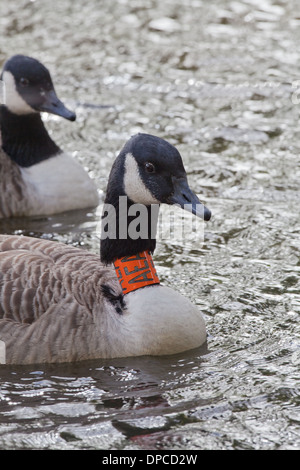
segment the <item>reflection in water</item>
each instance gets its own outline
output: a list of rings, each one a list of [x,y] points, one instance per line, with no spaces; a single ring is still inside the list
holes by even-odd
[[[47,1],[1,3],[0,60],[19,52],[31,55],[43,61],[51,69],[60,97],[76,109],[78,120],[71,124],[52,116],[43,116],[57,143],[87,168],[103,194],[112,162],[126,139],[134,133],[142,131],[159,135],[177,145],[184,159],[190,184],[212,211],[213,219],[205,225],[204,240],[170,242],[161,238],[155,254],[157,270],[164,284],[173,286],[197,303],[204,313],[208,330],[208,349],[191,351],[175,357],[129,359],[37,367],[1,367],[0,403],[0,449],[85,449],[299,449],[299,375],[300,353],[299,337],[300,285],[299,262],[299,141],[296,123],[299,119],[298,87],[299,71],[299,20],[295,1],[229,2],[176,1],[169,2],[116,0],[99,4],[94,0],[79,2],[62,0],[54,7]],[[33,235],[61,241],[98,252],[97,226],[100,214],[98,210],[77,212],[44,218],[1,221],[0,232]]]

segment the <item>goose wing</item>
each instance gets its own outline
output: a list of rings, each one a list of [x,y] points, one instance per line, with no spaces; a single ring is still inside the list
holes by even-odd
[[[0,218],[10,217],[17,214],[20,215],[27,210],[26,203],[26,186],[23,180],[19,166],[8,157],[1,147],[0,149]]]
[[[98,256],[80,249],[57,242],[20,236],[0,235],[0,338],[6,345],[7,362],[54,362],[75,360],[93,357],[94,351],[97,350],[96,325],[103,312],[103,304],[106,299],[104,286],[111,285],[120,290],[114,272],[102,266]]]

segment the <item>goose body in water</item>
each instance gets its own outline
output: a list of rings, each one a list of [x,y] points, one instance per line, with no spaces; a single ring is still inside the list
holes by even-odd
[[[190,189],[181,156],[175,147],[164,140],[148,134],[137,134],[127,142],[113,164],[108,182],[103,212],[100,257],[81,249],[56,242],[22,236],[0,235],[0,363],[16,364],[66,362],[102,358],[173,354],[198,347],[207,341],[205,323],[200,311],[192,302],[171,288],[161,285],[154,266],[152,258],[156,243],[155,225],[160,204],[179,205],[205,220],[210,220],[210,212]],[[137,226],[145,223],[145,236],[135,236],[140,232],[129,231],[144,210],[144,219],[139,218]]]
[[[45,215],[76,209],[80,209],[98,206],[98,192],[92,180],[82,166],[72,157],[64,153],[49,135],[41,118],[40,112],[48,112],[72,121],[76,119],[75,113],[67,109],[56,95],[50,74],[47,68],[34,58],[21,55],[16,55],[7,60],[2,69],[1,78],[3,85],[3,103],[0,107],[0,218],[20,216]]]

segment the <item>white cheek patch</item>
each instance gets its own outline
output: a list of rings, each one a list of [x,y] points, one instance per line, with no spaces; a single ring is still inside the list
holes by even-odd
[[[6,346],[4,342],[0,340],[0,364],[6,364]]]
[[[135,203],[143,204],[147,205],[154,204],[159,204],[159,201],[154,197],[150,191],[145,185],[140,176],[137,163],[135,159],[132,154],[128,153],[125,158],[125,165],[124,186],[125,192],[128,198],[129,198]]]
[[[4,90],[3,97],[3,102],[10,111],[16,114],[27,114],[37,112],[27,104],[19,94],[17,91],[13,75],[8,71],[3,72],[3,85]]]

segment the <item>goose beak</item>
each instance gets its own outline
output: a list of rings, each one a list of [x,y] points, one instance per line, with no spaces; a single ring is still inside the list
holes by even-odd
[[[49,91],[43,92],[43,102],[35,107],[36,110],[42,112],[46,112],[63,117],[64,118],[71,121],[76,121],[76,114],[65,107],[65,105],[58,98],[54,90]]]
[[[173,185],[174,191],[172,195],[167,202],[170,204],[178,204],[182,208],[190,212],[206,221],[210,220],[211,216],[211,211],[203,205],[195,193],[191,190],[189,186],[186,178],[177,178],[173,177]]]

